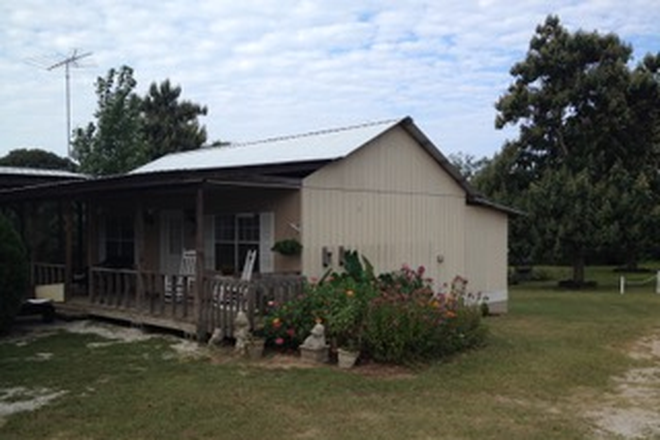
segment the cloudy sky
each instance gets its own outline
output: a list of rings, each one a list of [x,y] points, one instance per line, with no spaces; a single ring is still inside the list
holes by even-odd
[[[332,0],[231,0],[162,0],[155,2],[124,0],[3,0],[0,5],[0,156],[15,148],[36,147],[66,155],[65,81],[63,69],[44,69],[76,50],[94,53],[71,72],[72,126],[81,126],[92,120],[96,104],[93,82],[111,68],[126,64],[134,68],[140,94],[144,93],[151,82],[169,79],[183,88],[183,97],[208,106],[209,114],[202,119],[211,140],[246,141],[409,115],[443,152],[492,156],[514,132],[494,130],[494,103],[510,83],[509,68],[524,56],[535,27],[549,14],[557,14],[568,29],[617,33],[623,40],[633,45],[637,62],[648,52],[660,52],[660,3],[656,0],[528,0],[524,1],[502,0]]]

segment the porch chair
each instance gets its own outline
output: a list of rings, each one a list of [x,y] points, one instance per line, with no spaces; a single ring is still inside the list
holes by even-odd
[[[243,289],[239,287],[229,288],[221,282],[224,277],[218,276],[213,289],[213,307],[224,306],[230,306],[235,305],[243,294]],[[241,275],[240,280],[248,282],[250,281],[254,270],[254,266],[257,255],[257,250],[249,250],[247,254]]]
[[[181,260],[179,267],[178,273],[174,275],[165,275],[165,299],[167,302],[171,301],[173,296],[177,302],[181,302],[183,300],[184,292],[184,281],[187,293],[191,292],[194,283],[196,264],[196,250],[183,250]]]

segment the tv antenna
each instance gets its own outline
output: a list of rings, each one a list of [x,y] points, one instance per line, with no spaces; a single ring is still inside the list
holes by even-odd
[[[30,60],[32,62],[49,71],[64,67],[65,77],[65,96],[66,106],[67,154],[69,158],[72,156],[71,145],[71,114],[70,71],[71,67],[78,68],[85,67],[78,63],[81,59],[86,58],[92,55],[92,52],[79,53],[78,49],[74,49],[70,55],[53,63],[46,63],[42,60]]]

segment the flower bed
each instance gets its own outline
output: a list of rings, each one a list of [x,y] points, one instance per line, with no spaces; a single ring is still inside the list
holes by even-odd
[[[457,276],[447,293],[434,292],[431,279],[424,277],[424,268],[412,269],[405,265],[400,270],[375,276],[373,268],[366,258],[361,259],[355,251],[346,255],[343,273],[329,273],[317,282],[311,281],[307,283],[304,295],[284,304],[271,303],[265,319],[264,330],[270,344],[285,349],[295,349],[301,344],[316,322],[321,322],[326,326],[327,334],[335,347],[358,351],[376,361],[399,364],[423,360],[436,359],[483,344],[486,339],[487,331],[481,320],[483,309],[482,305],[466,292],[466,280]]]

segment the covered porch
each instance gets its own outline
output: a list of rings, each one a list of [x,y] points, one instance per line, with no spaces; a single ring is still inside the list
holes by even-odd
[[[231,337],[233,319],[239,310],[245,310],[252,324],[265,309],[268,301],[281,302],[303,293],[300,256],[281,256],[270,251],[274,242],[281,239],[300,238],[300,178],[285,170],[267,175],[256,173],[224,173],[221,177],[203,173],[191,177],[182,173],[161,173],[121,176],[0,191],[0,203],[3,209],[19,213],[20,227],[30,252],[32,272],[32,294],[54,298],[59,311],[122,320],[137,325],[155,326],[180,331],[203,339],[217,329]],[[39,206],[53,203],[61,214],[58,228],[59,258],[42,258],[34,239],[39,228]],[[240,279],[248,251],[255,251],[257,256],[251,277]],[[182,271],[183,252],[195,255],[191,267]]]

